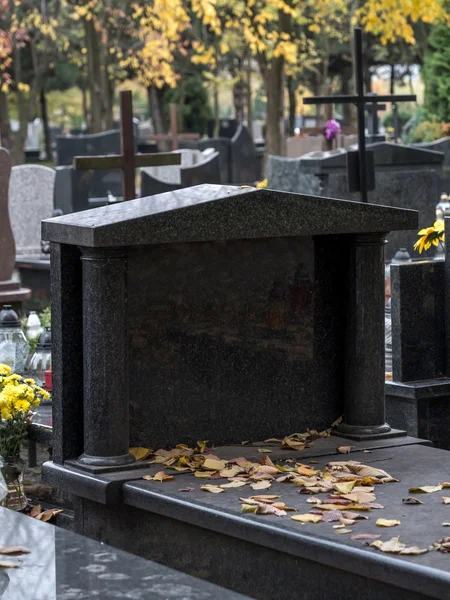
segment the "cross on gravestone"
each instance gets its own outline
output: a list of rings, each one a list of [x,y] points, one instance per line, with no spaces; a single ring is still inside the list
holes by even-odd
[[[176,105],[172,103],[170,106],[170,134],[151,134],[150,139],[158,141],[172,141],[172,151],[178,150],[179,146],[178,142],[182,140],[187,140],[194,141],[199,139],[201,135],[194,133],[190,134],[186,134],[178,133],[178,123]]]
[[[367,155],[365,139],[365,110],[366,104],[374,104],[373,96],[364,94],[364,80],[362,42],[362,32],[361,28],[355,28],[354,33],[354,54],[356,89],[356,95],[323,96],[304,98],[303,102],[306,104],[332,104],[336,103],[345,104],[355,104],[357,108],[358,148],[357,158],[359,179],[359,183],[358,187],[360,192],[362,202],[367,202],[368,183],[367,162]],[[392,102],[415,101],[417,95],[378,95],[376,101],[379,102]],[[355,160],[349,164],[348,172],[349,181],[354,180],[356,167]]]
[[[120,91],[120,105],[121,155],[115,155],[74,157],[73,162],[74,169],[113,169],[118,168],[122,170],[123,182],[123,194],[124,200],[136,199],[135,176],[135,169],[140,167],[153,166],[180,165],[181,161],[181,156],[177,154],[166,153],[148,154],[135,154],[134,149],[134,134],[132,100],[132,92],[129,90]]]

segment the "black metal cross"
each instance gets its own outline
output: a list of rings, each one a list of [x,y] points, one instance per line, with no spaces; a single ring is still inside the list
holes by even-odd
[[[368,105],[366,109],[370,118],[368,126],[369,132],[370,134],[375,135],[379,134],[379,126],[378,111],[382,111],[386,110],[386,104],[379,104],[377,100],[377,94],[373,93],[369,93],[366,95],[374,97],[373,103]]]
[[[354,55],[355,67],[356,95],[323,96],[311,97],[303,99],[304,104],[347,104],[351,103],[356,105],[357,109],[358,145],[359,179],[359,188],[362,202],[367,202],[368,183],[367,164],[367,155],[365,139],[365,110],[366,104],[374,104],[374,96],[364,94],[362,38],[362,28],[355,28],[354,33]],[[416,101],[416,95],[376,95],[376,103],[391,102]]]

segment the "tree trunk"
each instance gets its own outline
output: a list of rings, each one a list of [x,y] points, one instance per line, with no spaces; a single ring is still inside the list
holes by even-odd
[[[220,130],[220,118],[219,95],[219,83],[217,79],[213,83],[214,109],[214,132],[213,137],[218,137]]]
[[[1,146],[11,151],[12,145],[12,133],[10,124],[9,113],[8,101],[7,97],[5,93],[0,91],[0,146]]]
[[[395,94],[394,87],[395,89],[395,65],[393,64],[391,65],[390,82],[390,93],[391,95]]]
[[[92,20],[84,20],[87,53],[88,83],[90,94],[91,122],[91,129],[93,133],[102,131],[102,98],[101,79],[99,55],[98,41],[98,37]]]
[[[295,84],[292,77],[290,75],[287,79],[287,83],[289,103],[289,135],[292,136],[294,135],[295,126],[296,110],[296,95]]]
[[[342,88],[341,86],[342,95],[350,95],[351,84],[352,76],[352,72],[351,67],[346,67],[342,72],[341,76]],[[344,125],[350,126],[352,122],[352,112],[350,104],[342,104],[343,113],[343,117]]]
[[[275,155],[284,155],[285,150],[284,144],[284,59],[282,56],[274,58],[268,63],[260,63],[262,73],[264,81],[267,100],[266,132],[267,150],[268,154]]]
[[[87,131],[91,131],[91,117],[88,106],[86,85],[80,86],[80,87],[82,95],[82,111],[83,117],[86,127]]]
[[[248,128],[250,135],[253,140],[253,101],[251,81],[252,75],[251,59],[249,56],[247,63],[247,70],[246,68],[247,79],[246,86],[247,90],[246,97],[246,107]]]
[[[165,88],[158,88],[153,85],[147,88],[148,101],[150,117],[151,117],[155,134],[167,134],[167,125],[164,110],[164,104]],[[171,145],[169,141],[165,141],[163,142],[158,142],[158,148],[162,151],[171,151]]]
[[[41,117],[43,126],[44,142],[44,149],[46,156],[46,160],[48,161],[53,159],[51,146],[51,142],[49,126],[47,106],[46,96],[44,88],[42,88],[40,94],[40,99]]]

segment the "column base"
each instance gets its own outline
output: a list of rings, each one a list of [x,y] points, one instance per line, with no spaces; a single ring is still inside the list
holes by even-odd
[[[143,468],[143,463],[137,461],[133,455],[127,454],[119,456],[107,457],[90,456],[90,455],[83,454],[78,459],[65,462],[78,469],[98,474],[114,471],[119,471],[137,468]]]
[[[334,435],[345,438],[359,441],[380,439],[387,438],[402,437],[407,435],[407,431],[392,429],[386,422],[384,425],[372,426],[357,426],[349,425],[345,423],[341,423],[333,432]]]

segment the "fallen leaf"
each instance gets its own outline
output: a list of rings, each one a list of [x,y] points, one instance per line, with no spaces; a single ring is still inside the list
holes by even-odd
[[[366,453],[372,453],[372,451],[368,450],[364,450],[361,452]]]
[[[227,478],[234,477],[239,474],[245,472],[243,468],[237,465],[233,465],[233,466],[223,469],[220,472],[220,476],[224,478]]]
[[[195,471],[194,474],[195,477],[199,478],[203,478],[210,479],[213,474],[216,473],[217,473],[217,471],[213,472],[214,471]]]
[[[353,530],[344,528],[345,529],[339,529],[334,532],[337,534],[345,534],[352,533],[352,531]]]
[[[226,461],[221,460],[217,460],[210,458],[206,458],[202,466],[205,469],[215,471],[220,471],[226,468]]]
[[[310,460],[309,459],[308,464],[318,464],[318,461],[316,460]]]
[[[187,487],[185,488],[181,488],[177,491],[182,492],[191,492],[195,490],[195,488],[191,487]]]
[[[353,461],[349,461],[347,464],[348,469],[352,472],[363,477],[370,477],[378,479],[381,479],[386,482],[398,482],[398,480],[389,475],[386,471],[362,464],[358,463],[355,464]]]
[[[317,504],[321,504],[322,502],[322,500],[318,498],[313,496],[313,497],[306,499],[307,503]]]
[[[221,487],[217,485],[210,484],[206,484],[201,486],[201,489],[208,492],[216,494],[224,492],[224,489]]]
[[[369,503],[369,505],[368,505],[370,509],[384,509],[385,507],[385,506],[378,503]]]
[[[242,441],[241,444],[243,446],[248,444],[249,442],[249,440],[245,441]]]
[[[394,537],[390,540],[383,543],[380,539],[375,541],[370,544],[371,547],[375,547],[383,552],[404,555],[419,555],[428,552],[428,549],[420,549],[419,547],[415,546],[408,547],[403,543],[399,541],[399,537]]]
[[[445,504],[450,504],[450,497],[442,497],[442,502]]]
[[[317,523],[321,521],[322,521],[322,517],[323,516],[306,513],[308,514],[296,515],[292,516],[291,519],[297,521],[304,523]]]
[[[272,449],[264,448],[259,448],[258,451],[258,453],[273,453],[273,450]]]
[[[4,560],[0,560],[0,569],[13,568],[19,568],[20,565],[17,563],[9,561]]]
[[[266,466],[270,466],[277,469],[277,471],[280,470],[284,470],[283,467],[275,465],[269,456],[265,456],[261,457],[261,464]]]
[[[352,491],[357,482],[355,481],[347,481],[349,482],[335,483],[333,485],[333,489],[343,494],[348,493]]]
[[[264,480],[260,481],[250,484],[250,487],[254,490],[258,490],[269,489],[271,486],[271,482],[267,480]]]
[[[357,521],[354,519],[349,519],[342,517],[341,517],[339,521],[344,526],[352,525]]]
[[[368,520],[369,518],[368,516],[357,513],[350,511],[343,511],[343,517],[347,519],[353,519],[357,520],[359,519],[363,520]]]
[[[441,524],[443,525],[442,526],[446,527],[450,527],[450,523],[446,522],[445,522]]]
[[[362,492],[353,492],[349,494],[344,494],[343,497],[345,499],[350,500],[353,502],[364,504],[374,502],[376,498],[375,494],[369,493],[364,491]]]
[[[235,480],[235,481],[228,482],[230,483],[220,485],[221,488],[227,488],[225,489],[234,488],[238,488],[247,485],[247,482],[245,481],[241,481]]]
[[[208,440],[205,440],[201,441],[197,441],[197,446],[199,450],[200,453],[203,453],[205,450],[207,446],[208,442]]]
[[[282,496],[276,495],[254,495],[246,499],[244,498],[239,498],[240,501],[250,503],[254,502],[258,503],[262,502],[263,503],[272,503],[276,501],[277,499],[281,497]]]
[[[450,552],[450,537],[446,537],[437,541],[432,544],[435,549],[441,552],[446,553]]]
[[[133,455],[138,461],[144,460],[152,453],[152,449],[150,448],[138,447],[132,447],[134,448],[129,448],[129,453]]]
[[[444,482],[440,484],[442,487],[443,488],[450,488],[450,483],[448,482]]]
[[[39,514],[42,512],[43,512],[42,507],[41,505],[37,505],[33,507],[29,514],[29,516],[34,518]]]
[[[175,477],[174,476],[166,474],[164,471],[160,471],[153,476],[149,475],[143,476],[143,479],[150,481],[164,482],[165,481],[171,480]]]
[[[396,526],[401,524],[402,523],[398,520],[391,520],[382,518],[378,518],[376,522],[376,525],[380,527],[391,527]]]
[[[350,539],[355,540],[373,540],[378,538],[381,537],[381,534],[369,534],[359,533],[361,534],[356,534],[352,535]]]
[[[302,466],[298,466],[297,468],[297,472],[301,475],[307,477],[312,477],[316,476],[319,472],[318,470],[314,470],[308,467]]]
[[[61,509],[49,509],[42,512],[35,517],[38,521],[39,520],[46,522],[50,521],[53,517],[63,512],[63,510]]]
[[[19,546],[13,546],[11,547],[0,547],[0,554],[5,555],[12,555],[10,556],[26,554],[30,553],[30,551],[28,548]]]
[[[336,524],[338,525],[333,525],[333,529],[341,529],[345,528],[345,525],[343,524]]]
[[[354,446],[341,446],[337,448],[337,452],[342,454],[346,454],[350,453],[352,448],[354,448]]]
[[[332,522],[339,521],[342,517],[342,513],[339,511],[330,511],[329,512],[325,512],[322,516],[323,522]]]
[[[420,499],[412,497],[406,497],[408,498],[403,498],[402,501],[403,504],[419,504],[423,505],[424,504]]]
[[[442,489],[442,485],[437,485],[435,486],[427,486],[415,487],[409,488],[409,492],[412,493],[431,493],[439,491],[443,490]]]
[[[331,424],[330,427],[333,428],[337,427],[342,421],[343,419],[343,415],[342,415]]]

